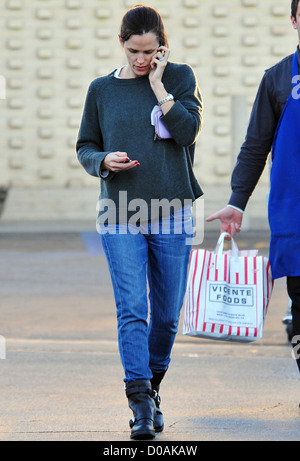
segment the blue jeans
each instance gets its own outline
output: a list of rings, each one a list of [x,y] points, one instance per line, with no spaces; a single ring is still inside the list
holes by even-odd
[[[165,218],[158,220],[155,233],[151,232],[151,223],[146,223],[138,233],[136,229],[130,229],[127,224],[123,225],[118,225],[116,233],[102,233],[101,237],[104,250],[107,258],[113,286],[117,312],[118,334],[118,341],[121,360],[125,374],[124,382],[128,382],[140,379],[151,379],[153,372],[166,370],[170,362],[170,357],[178,327],[181,309],[186,289],[187,271],[190,256],[193,227],[192,215],[183,215],[182,210],[170,216],[170,232],[165,233]],[[147,291],[147,281],[149,289],[150,313],[148,304]],[[177,232],[179,226],[182,232]],[[123,230],[127,227],[127,233]]]

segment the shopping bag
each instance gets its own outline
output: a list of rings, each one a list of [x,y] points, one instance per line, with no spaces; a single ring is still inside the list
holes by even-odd
[[[258,255],[258,250],[247,250],[239,251],[235,241],[231,236],[232,247],[230,251],[223,251],[226,233],[222,233],[217,243],[215,251],[208,251],[204,249],[195,249],[191,252],[184,308],[183,334],[197,337],[233,341],[249,342],[259,340],[262,336],[264,323],[273,287],[269,258]]]

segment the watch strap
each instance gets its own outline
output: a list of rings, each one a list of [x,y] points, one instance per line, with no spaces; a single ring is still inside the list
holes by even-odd
[[[173,95],[169,93],[164,99],[159,102],[158,103],[159,107],[160,106],[169,101],[170,101],[174,100],[174,96]]]

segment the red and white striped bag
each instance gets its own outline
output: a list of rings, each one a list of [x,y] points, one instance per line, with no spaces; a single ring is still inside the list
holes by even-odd
[[[184,310],[183,334],[197,337],[232,341],[251,342],[261,338],[266,314],[273,286],[270,265],[268,258],[258,255],[258,250],[252,250],[240,251],[231,236],[232,249],[226,252],[223,251],[225,236],[230,234],[222,233],[218,241],[215,251],[211,252],[203,249],[192,250],[190,260],[187,287]]]

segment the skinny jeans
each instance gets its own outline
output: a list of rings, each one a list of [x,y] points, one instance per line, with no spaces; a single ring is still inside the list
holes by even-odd
[[[154,223],[146,222],[139,226],[131,226],[127,223],[115,225],[113,231],[109,228],[102,228],[100,232],[103,246],[108,264],[112,282],[116,306],[119,352],[125,375],[124,383],[140,379],[152,379],[152,372],[159,372],[167,369],[171,359],[171,352],[177,331],[187,283],[187,272],[193,236],[193,221],[191,209],[187,211],[185,207],[165,218],[161,218]]]

